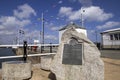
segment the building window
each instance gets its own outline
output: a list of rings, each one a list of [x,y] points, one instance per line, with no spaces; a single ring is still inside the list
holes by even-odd
[[[114,35],[110,34],[110,40],[113,40],[113,36]]]
[[[119,34],[119,41],[120,39],[120,32]]]
[[[114,34],[115,41],[116,40],[118,40],[118,34]]]
[[[114,34],[110,34],[110,40],[120,40],[120,33],[116,33]]]

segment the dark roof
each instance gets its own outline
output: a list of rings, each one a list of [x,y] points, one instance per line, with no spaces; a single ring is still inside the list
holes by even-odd
[[[82,29],[86,29],[84,27],[78,26],[78,25],[74,23],[71,23],[67,25],[60,29],[59,31],[67,29],[71,27],[79,28]]]

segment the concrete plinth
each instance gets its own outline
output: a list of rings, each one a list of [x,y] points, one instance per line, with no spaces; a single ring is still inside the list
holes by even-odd
[[[24,63],[23,61],[11,61],[7,62],[3,62],[2,65],[2,80],[20,80],[27,79],[31,77],[31,63],[32,62],[28,61]]]

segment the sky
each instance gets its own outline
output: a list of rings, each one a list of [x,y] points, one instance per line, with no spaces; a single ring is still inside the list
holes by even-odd
[[[0,44],[16,44],[19,38],[20,43],[24,42],[22,41],[27,39],[28,43],[33,43],[34,40],[41,40],[40,36],[42,29],[42,18],[41,20],[42,13],[44,13],[45,29],[45,43],[58,43],[59,39],[59,35],[58,37],[59,32],[58,30],[71,22],[73,22],[80,26],[81,26],[81,14],[83,15],[84,25],[85,29],[86,28],[88,36],[88,38],[94,42],[96,41],[96,34],[97,36],[97,41],[101,41],[100,34],[102,32],[109,29],[120,28],[120,10],[119,12],[120,4],[120,0],[0,0]],[[21,34],[20,32],[21,29]]]

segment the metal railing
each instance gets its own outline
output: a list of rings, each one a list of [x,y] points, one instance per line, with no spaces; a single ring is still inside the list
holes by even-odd
[[[20,45],[0,45],[0,47],[23,47],[23,44],[18,44]],[[28,46],[50,46],[51,44],[28,44]],[[52,44],[53,47],[54,46],[58,46],[60,44]]]
[[[40,54],[32,54],[26,55],[29,57],[40,56],[44,56],[56,54],[57,53],[44,53]],[[4,56],[0,57],[0,59],[4,59],[13,58],[20,58],[24,56],[22,55],[18,55],[16,56]]]

